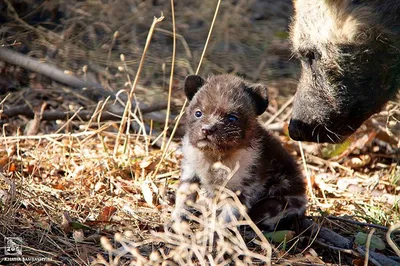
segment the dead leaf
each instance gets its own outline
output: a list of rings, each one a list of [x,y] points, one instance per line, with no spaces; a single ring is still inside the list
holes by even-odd
[[[55,189],[64,191],[66,189],[64,185],[65,184],[60,183],[56,183],[58,184],[53,185],[54,190]]]
[[[72,231],[72,228],[70,224],[72,223],[72,221],[71,217],[70,217],[68,212],[64,212],[62,216],[62,220],[61,227],[64,232],[65,233],[67,234]]]
[[[149,158],[146,158],[140,162],[140,168],[145,169],[151,165],[152,164],[152,160],[149,160]]]
[[[103,208],[101,213],[99,215],[96,220],[99,221],[105,222],[110,220],[112,215],[117,211],[117,208],[113,206],[107,206]]]
[[[357,258],[359,259],[354,259],[352,262],[354,266],[364,266],[364,258]]]
[[[345,166],[350,167],[354,169],[360,168],[365,166],[369,164],[371,161],[371,156],[367,154],[363,155],[358,156],[360,157],[354,157],[344,163]]]
[[[8,172],[14,173],[16,171],[16,167],[15,163],[11,163],[8,170],[10,171]]]
[[[27,173],[31,175],[32,174],[33,174],[35,167],[34,165],[30,164],[27,166]]]
[[[102,182],[100,181],[96,183],[94,189],[95,192],[97,192],[101,190],[106,188],[106,185]]]
[[[153,201],[153,194],[150,188],[148,183],[143,181],[140,187],[141,187],[143,197],[147,204],[153,207],[154,206]]]
[[[73,237],[76,242],[81,242],[85,239],[84,234],[82,229],[78,230],[74,230],[73,233]]]
[[[27,123],[24,131],[24,135],[37,135],[39,131],[40,125],[40,123],[42,119],[42,115],[47,105],[47,103],[42,103],[42,104],[39,109],[39,107],[35,107],[34,110],[34,118]]]
[[[288,137],[289,137],[289,130],[288,129],[289,125],[286,121],[283,126],[283,130],[282,128],[283,134]]]
[[[0,157],[0,170],[9,163],[9,159],[10,159],[8,155],[4,155],[1,159]]]
[[[359,179],[355,178],[340,178],[337,183],[337,187],[339,191],[345,191],[349,186],[353,185],[358,186],[358,185],[361,181]]]
[[[10,193],[8,191],[1,189],[0,190],[0,205],[8,205],[8,203],[10,203],[12,198]]]

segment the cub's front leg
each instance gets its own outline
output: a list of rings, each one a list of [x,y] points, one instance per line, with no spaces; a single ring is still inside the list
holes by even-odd
[[[199,190],[200,182],[199,178],[193,173],[189,174],[185,174],[185,170],[181,177],[180,184],[176,192],[175,203],[175,207],[171,215],[171,217],[174,222],[178,222],[187,219],[187,212],[189,212],[190,206],[186,203],[190,202],[194,203],[197,198],[197,191]]]
[[[228,196],[223,194],[226,198],[221,201],[220,206],[218,210],[218,219],[219,219],[225,223],[237,222],[238,221],[242,218],[242,213],[247,211],[247,206],[248,204],[246,198],[242,195],[240,194],[238,198],[239,202],[235,201],[231,196]],[[238,189],[236,190],[230,190],[233,192],[239,191]]]
[[[221,207],[220,212],[218,216],[219,219],[225,223],[228,223],[235,222],[239,221],[241,216],[239,211],[238,208],[234,202],[227,202]]]
[[[280,197],[267,197],[256,202],[252,207],[249,212],[249,216],[254,222],[254,223],[263,225],[263,226],[272,230],[277,224],[286,219],[293,220],[292,218],[297,217],[304,217],[305,211],[307,204],[307,199],[305,195],[301,194],[299,195],[295,195]]]

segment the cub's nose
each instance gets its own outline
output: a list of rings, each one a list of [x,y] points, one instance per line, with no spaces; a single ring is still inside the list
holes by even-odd
[[[216,131],[216,126],[212,125],[203,125],[201,129],[203,134],[206,136],[211,135]]]

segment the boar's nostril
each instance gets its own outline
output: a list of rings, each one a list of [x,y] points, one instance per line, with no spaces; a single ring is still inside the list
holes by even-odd
[[[307,124],[300,120],[295,119],[291,119],[289,126],[289,133],[290,137],[294,140],[301,141],[308,141],[320,143],[336,143],[342,141],[341,137],[339,135],[328,129],[328,127],[320,124]]]
[[[308,124],[303,122],[303,121],[295,119],[291,119],[290,122],[288,130],[289,130],[289,135],[293,140],[302,141],[314,141],[312,140],[318,141],[318,137],[317,134],[314,134],[313,129],[317,127]]]
[[[216,127],[212,125],[204,125],[203,127],[202,125],[202,130],[203,134],[207,136],[207,135],[211,135],[216,131]]]
[[[289,135],[293,140],[297,140],[299,141],[303,140],[302,135],[302,130],[301,126],[302,124],[299,120],[291,119],[289,125],[288,129],[289,131]]]

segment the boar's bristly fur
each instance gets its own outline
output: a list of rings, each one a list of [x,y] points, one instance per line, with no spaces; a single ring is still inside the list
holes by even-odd
[[[293,104],[293,111],[289,129],[290,135],[294,140],[337,143],[342,141],[351,134],[367,119],[373,114],[380,111],[387,101],[395,96],[400,87],[400,1],[396,0],[294,0],[295,12],[291,29],[291,37],[294,53],[301,61],[302,72]]]

